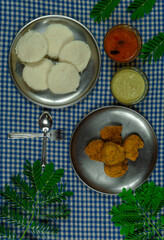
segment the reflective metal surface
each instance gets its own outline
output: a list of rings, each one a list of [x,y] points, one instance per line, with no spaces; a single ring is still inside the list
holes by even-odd
[[[96,110],[87,115],[78,125],[74,131],[72,137],[70,147],[70,154],[72,165],[75,171],[78,176],[87,186],[96,191],[107,194],[117,194],[122,191],[122,187],[135,189],[140,185],[148,178],[152,171],[156,163],[157,157],[158,148],[157,139],[155,134],[151,126],[145,118],[137,112],[126,107],[114,106],[109,107],[104,107]],[[89,142],[96,139],[100,139],[100,130],[104,127],[110,125],[123,125],[122,138],[124,139],[130,134],[135,133],[139,135],[142,139],[144,143],[144,148],[140,149],[138,159],[134,162],[128,160],[129,169],[124,176],[117,178],[112,178],[107,176],[104,172],[104,165],[103,163],[91,160],[89,158],[84,151],[85,148]]]
[[[46,150],[47,138],[47,134],[50,130],[53,124],[53,120],[51,116],[48,112],[43,112],[40,117],[39,120],[39,125],[42,130],[43,134],[43,140],[42,149],[41,164],[43,168],[45,167],[46,163]]]
[[[36,19],[27,24],[19,31],[14,40],[11,46],[9,57],[9,63],[10,73],[15,84],[20,92],[28,99],[32,102],[40,106],[50,108],[62,108],[73,105],[81,100],[91,91],[95,84],[99,76],[101,64],[101,58],[100,51],[95,39],[89,30],[83,25],[79,22],[71,18],[65,16],[59,15],[47,15],[49,16],[44,16]],[[24,65],[20,62],[16,54],[15,49],[18,41],[27,31],[31,30],[35,30],[39,32],[44,33],[48,25],[53,23],[59,23],[63,24],[71,29],[74,35],[75,40],[81,40],[87,43],[91,50],[91,58],[88,65],[86,69],[82,72],[81,77],[80,85],[76,92],[68,94],[52,94],[49,90],[43,91],[36,91],[32,89],[23,81],[22,77],[22,73]]]
[[[32,138],[36,138],[40,137],[39,138],[43,137],[44,134],[42,133],[27,133],[23,132],[21,133],[9,133],[8,135],[8,139],[23,139]],[[64,130],[60,129],[55,129],[50,130],[47,134],[47,138],[48,138],[53,141],[56,140],[61,140],[65,139],[65,135],[66,135]]]

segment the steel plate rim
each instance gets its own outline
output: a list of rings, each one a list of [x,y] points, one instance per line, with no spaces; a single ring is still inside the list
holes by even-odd
[[[92,114],[100,110],[105,109],[112,108],[125,109],[136,114],[142,118],[144,120],[151,130],[151,131],[153,134],[155,140],[156,146],[156,157],[154,165],[147,177],[139,184],[133,188],[131,189],[134,190],[139,187],[144,183],[145,183],[150,176],[154,169],[155,168],[158,156],[158,143],[157,138],[153,129],[153,128],[147,119],[142,115],[138,112],[125,106],[120,106],[113,105],[109,106],[105,106],[101,107],[98,108],[93,110],[83,117],[80,121],[76,126],[72,133],[71,139],[70,140],[69,153],[70,157],[71,165],[76,175],[85,186],[94,191],[101,194],[109,196],[110,195],[116,196],[120,193],[109,193],[100,191],[96,189],[95,189],[87,184],[78,174],[73,164],[72,158],[71,155],[71,150],[72,142],[74,135],[78,128],[86,118],[90,116]]]
[[[14,38],[11,44],[9,52],[8,61],[9,70],[11,78],[17,89],[23,96],[31,102],[38,106],[50,109],[61,109],[65,108],[70,107],[78,103],[84,99],[93,89],[97,82],[100,75],[101,67],[101,54],[100,49],[97,42],[95,38],[91,32],[87,27],[77,20],[73,18],[67,16],[61,15],[43,15],[45,16],[38,17],[25,24],[17,33]],[[17,38],[22,31],[26,28],[33,23],[38,21],[39,20],[49,18],[54,18],[52,17],[64,19],[68,19],[68,20],[76,23],[86,30],[93,40],[97,50],[98,56],[98,60],[99,64],[97,72],[97,76],[96,79],[89,90],[80,98],[75,101],[69,103],[64,105],[56,106],[52,106],[45,104],[39,102],[34,100],[28,96],[22,91],[14,77],[12,72],[11,63],[11,54],[14,43]]]

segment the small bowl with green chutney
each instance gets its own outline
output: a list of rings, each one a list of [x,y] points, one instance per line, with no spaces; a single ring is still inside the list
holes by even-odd
[[[123,67],[116,72],[112,78],[110,86],[111,92],[115,99],[120,103],[124,105],[133,105],[139,103],[146,97],[148,90],[149,86],[148,85],[148,79],[144,72],[139,69],[140,68],[134,67]]]

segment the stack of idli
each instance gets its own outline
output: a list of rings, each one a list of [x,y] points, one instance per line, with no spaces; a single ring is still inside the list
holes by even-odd
[[[29,87],[37,91],[43,91],[48,89],[52,92],[56,94],[65,94],[75,92],[79,86],[80,82],[80,74],[84,71],[88,64],[91,57],[91,51],[87,43],[83,41],[78,40],[74,40],[74,36],[72,31],[69,28],[62,24],[55,24],[57,23],[48,25],[47,30],[43,34],[33,30],[29,31],[22,36],[19,40],[16,47],[16,51],[17,55],[20,60],[24,65],[22,76],[24,81],[26,82]]]

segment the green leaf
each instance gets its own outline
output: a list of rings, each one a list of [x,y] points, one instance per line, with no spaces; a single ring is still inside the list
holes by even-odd
[[[37,222],[33,221],[33,223],[31,225],[31,231],[36,234],[40,236],[45,236],[45,234],[53,234],[53,235],[58,233],[59,231],[58,227],[53,227],[49,225],[49,223],[47,223],[47,224],[42,222],[42,223]]]
[[[152,233],[148,233],[143,231],[136,231],[135,233],[131,234],[130,234],[127,236],[126,237],[124,240],[144,240],[153,239],[149,237],[153,237],[153,234]]]
[[[121,0],[102,0],[100,1],[95,5],[91,11],[90,16],[92,18],[94,18],[94,22],[96,22],[100,23],[101,19],[102,21],[106,21],[104,20],[110,17],[110,16],[118,5],[120,1]]]
[[[18,175],[11,178],[12,181],[16,187],[20,189],[20,191],[22,194],[24,198],[29,199],[34,199],[36,194],[35,193],[33,190],[31,190],[27,183],[26,184],[25,180],[21,179],[20,175],[18,173]]]
[[[43,173],[41,179],[42,184],[40,185],[40,189],[39,189],[41,193],[45,194],[51,190],[61,179],[62,176],[63,178],[64,171],[65,170],[61,169],[54,171],[54,164],[52,163],[48,164],[47,164]]]
[[[157,186],[155,190],[157,191],[154,191],[154,195],[152,199],[152,208],[153,210],[152,215],[155,216],[159,213],[159,212],[164,206],[164,192],[162,188],[158,187]]]
[[[128,11],[132,13],[131,15],[131,19],[134,20],[141,18],[143,18],[145,14],[149,14],[149,13],[152,9],[156,1],[157,0],[135,0],[128,6],[127,11]]]
[[[136,199],[140,205],[144,210],[146,212],[150,210],[148,209],[152,209],[152,201],[151,201],[154,196],[154,191],[156,186],[155,186],[154,182],[150,182],[150,183],[147,182],[143,184],[140,189],[136,190],[135,196],[136,194]]]
[[[27,231],[37,234],[43,238],[46,237],[46,234],[51,234],[56,235],[59,231],[58,227],[56,227],[55,220],[69,217],[70,211],[65,205],[61,205],[62,202],[65,201],[68,196],[72,196],[74,194],[71,192],[66,190],[66,185],[60,184],[58,187],[58,184],[65,170],[61,169],[54,171],[54,167],[53,163],[48,164],[42,175],[42,170],[40,161],[36,161],[33,165],[27,160],[24,169],[24,173],[27,177],[29,179],[30,185],[18,175],[12,178],[15,188],[6,185],[4,191],[1,191],[0,194],[4,199],[7,203],[0,210],[0,220],[2,220],[2,223],[10,227],[10,228],[5,229],[3,225],[0,225],[0,239],[18,240],[18,236],[13,234],[12,228],[17,231],[20,227],[23,231],[21,239],[26,239],[22,237],[24,237]],[[47,219],[54,219],[54,227],[51,226]],[[51,203],[54,205],[52,209]]]
[[[27,222],[26,218],[23,217],[23,214],[18,212],[17,209],[13,209],[7,206],[7,205],[2,207],[1,206],[0,216],[1,218],[13,223],[14,225],[24,227],[26,226],[26,222]]]
[[[141,52],[141,55],[139,57],[144,61],[149,60],[149,64],[150,63],[153,56],[154,62],[156,62],[161,58],[164,54],[164,33],[159,33],[158,35],[153,37],[153,39],[151,39],[143,45]]]
[[[33,167],[31,164],[27,159],[25,166],[24,164],[24,173],[29,179],[32,185],[33,189],[35,189],[37,191],[39,190],[41,182],[41,173],[42,169],[40,161],[38,160],[34,162]]]
[[[156,228],[161,229],[161,230],[164,229],[164,217],[162,214],[161,219],[158,219],[155,224],[156,224]]]
[[[63,193],[65,194],[63,195],[68,196],[73,196],[73,192],[71,191],[67,191]]]
[[[125,208],[123,211],[120,207],[120,205],[118,206],[120,211],[119,213],[114,215],[111,220],[113,222],[114,222],[124,225],[122,226],[127,225],[134,225],[141,224],[143,220],[143,217],[141,213],[136,209],[136,211],[132,211],[130,210],[129,212],[128,208],[126,211],[126,206],[123,208]]]
[[[40,203],[43,204],[59,203],[61,203],[61,202],[66,200],[66,197],[72,196],[73,194],[73,192],[67,191],[65,191],[65,187],[63,188],[62,184],[60,188],[57,186],[55,186],[49,194],[50,195],[47,195],[40,200]]]
[[[55,219],[59,219],[64,218],[65,220],[68,216],[69,217],[71,211],[67,208],[68,207],[64,205],[60,205],[58,206],[54,209],[53,213],[49,214],[45,214],[43,215],[47,218]]]
[[[154,182],[150,182],[150,183],[147,182],[140,187],[142,188],[138,188],[135,193],[136,195],[136,199],[140,205],[141,205],[145,212],[149,211],[150,208],[152,210],[151,215],[155,216],[161,209],[164,205],[164,192],[163,188],[159,187],[160,186],[155,186]]]
[[[136,203],[136,202],[135,198],[131,189],[127,190],[124,188],[123,189],[121,193],[119,193],[119,197],[120,197],[123,199],[121,200],[127,202],[127,204],[132,204],[132,205]]]
[[[133,234],[134,232],[134,226],[132,225],[128,225],[130,226],[123,227],[121,228],[120,233],[122,235],[128,236],[129,234]]]
[[[17,240],[17,235],[12,232],[14,231],[7,229],[9,228],[5,229],[3,225],[0,225],[0,235],[1,239],[16,240]]]
[[[4,192],[0,192],[0,194],[7,202],[11,204],[12,207],[17,207],[15,208],[23,210],[29,212],[33,211],[32,210],[32,207],[33,201],[31,202],[27,201],[27,200],[22,198],[15,190],[9,188],[11,187],[6,185],[5,187],[5,191]]]
[[[120,233],[123,235],[127,236],[129,233],[133,233],[135,229],[138,230],[143,228],[144,224],[144,219],[142,215],[136,205],[129,205],[126,203],[122,203],[124,204],[118,205],[117,209],[116,207],[113,207],[111,212],[109,213],[114,216],[112,217],[111,221],[116,223],[116,226],[118,226],[118,223],[121,228]]]
[[[164,216],[161,216],[161,221],[163,225],[164,223]]]
[[[154,239],[158,236],[160,240],[160,234],[158,230],[163,229],[164,225],[162,222],[164,219],[157,220],[156,214],[161,210],[164,205],[163,204],[164,192],[164,188],[155,185],[154,182],[146,182],[134,191],[130,190],[122,189],[122,191],[119,195],[123,202],[117,206],[113,206],[112,210],[110,211],[110,215],[113,215],[111,220],[115,226],[120,227],[120,234],[125,235],[126,239],[141,240]]]

